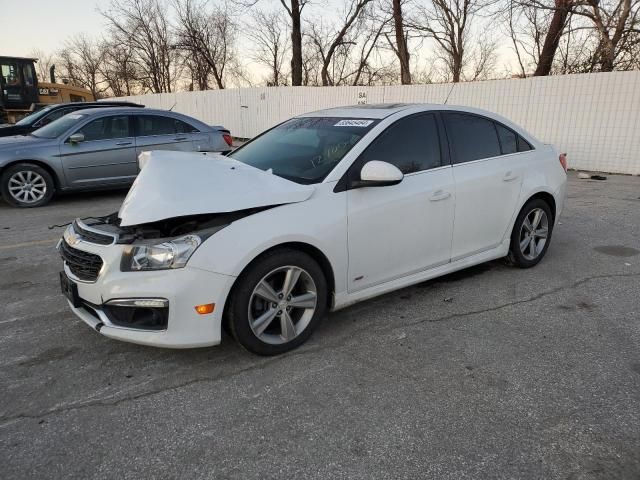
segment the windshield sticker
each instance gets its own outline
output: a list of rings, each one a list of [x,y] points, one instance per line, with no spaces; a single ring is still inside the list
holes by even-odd
[[[373,120],[350,119],[346,120],[342,120],[335,124],[334,126],[339,127],[367,127],[373,123]]]

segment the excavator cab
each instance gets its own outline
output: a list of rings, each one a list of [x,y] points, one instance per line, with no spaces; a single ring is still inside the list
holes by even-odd
[[[38,85],[35,68],[34,64],[36,60],[31,58],[11,57],[0,56],[0,118],[4,112],[10,110],[19,110],[28,111],[32,109],[32,106],[38,103]]]

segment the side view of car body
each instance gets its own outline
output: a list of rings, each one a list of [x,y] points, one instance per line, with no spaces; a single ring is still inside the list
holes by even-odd
[[[142,152],[152,150],[219,152],[230,151],[232,142],[229,131],[220,126],[209,126],[195,119],[175,112],[131,107],[105,107],[81,110],[68,114],[25,136],[13,136],[0,138],[0,191],[5,201],[12,205],[22,207],[34,207],[46,204],[52,197],[55,191],[67,191],[111,188],[131,185],[139,171],[137,157]]]
[[[144,108],[144,105],[136,104],[132,102],[104,101],[100,102],[74,102],[50,105],[33,112],[16,123],[12,125],[8,124],[4,125],[0,125],[0,137],[19,135],[26,135],[52,122],[65,115],[82,109],[95,108],[124,107],[133,107]]]
[[[66,231],[58,247],[65,262],[60,281],[73,312],[103,335],[140,344],[179,348],[219,344],[223,322],[242,346],[258,354],[273,355],[295,348],[307,339],[327,310],[336,310],[365,299],[506,255],[518,267],[533,267],[544,257],[565,201],[566,159],[508,120],[483,110],[456,106],[396,104],[323,110],[287,120],[214,163],[200,155],[151,152],[119,212],[87,222],[77,220]]]

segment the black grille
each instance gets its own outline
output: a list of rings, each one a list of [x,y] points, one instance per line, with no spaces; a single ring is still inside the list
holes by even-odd
[[[63,240],[60,245],[60,254],[70,270],[77,278],[87,281],[95,281],[101,268],[103,263],[101,258],[97,255],[76,249],[70,246]]]
[[[79,225],[77,221],[74,221],[73,226],[73,230],[84,240],[91,243],[102,245],[109,245],[115,242],[112,236],[95,232],[84,228]]]

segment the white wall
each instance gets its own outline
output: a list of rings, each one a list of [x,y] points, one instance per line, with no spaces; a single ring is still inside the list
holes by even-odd
[[[450,92],[448,104],[474,106],[496,112],[521,125],[545,143],[552,143],[568,154],[570,168],[615,173],[640,174],[640,72],[636,71],[499,80],[456,84],[452,91],[452,84],[375,87],[291,87],[259,88],[154,94],[128,97],[149,107],[168,109],[175,105],[174,110],[197,118],[209,124],[225,125],[237,137],[252,137],[264,130],[290,117],[323,108],[361,103],[410,102],[442,103]]]

